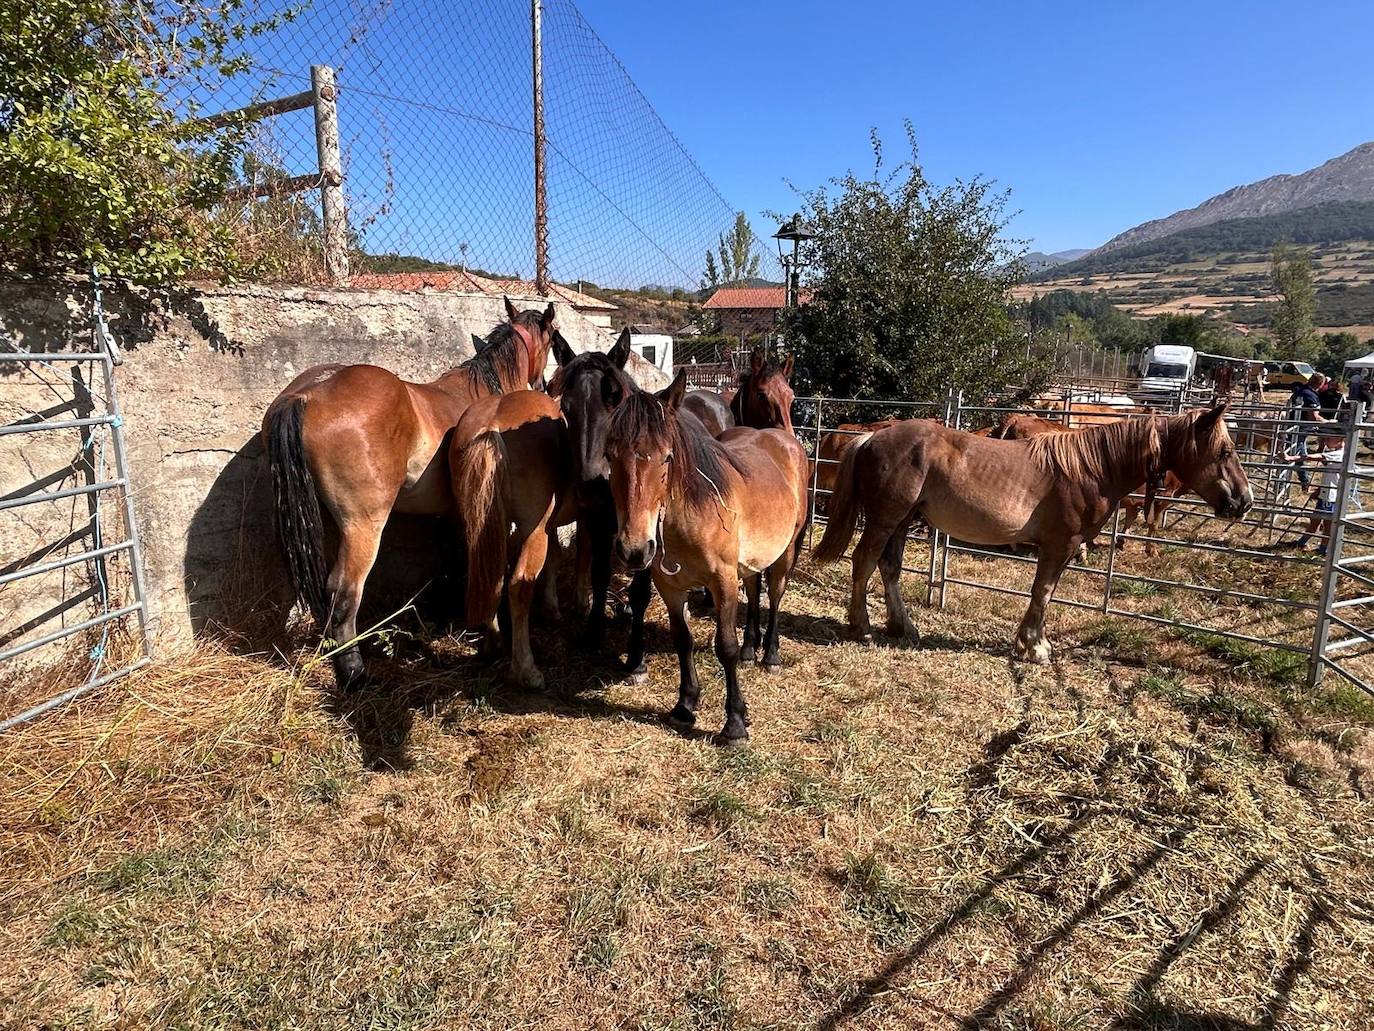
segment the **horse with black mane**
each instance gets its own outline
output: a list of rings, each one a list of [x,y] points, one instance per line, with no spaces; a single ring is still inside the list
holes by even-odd
[[[527,389],[541,379],[555,328],[555,308],[519,312],[505,299],[507,322],[498,325],[477,355],[429,383],[406,382],[388,370],[369,365],[319,365],[302,372],[275,399],[265,413],[262,432],[273,476],[277,532],[296,594],[320,624],[324,637],[337,643],[332,659],[337,682],[346,691],[362,685],[364,666],[358,646],[356,620],[365,583],[376,559],[382,531],[391,512],[452,516],[453,504],[448,463],[442,444],[469,405],[479,397]],[[327,568],[322,510],[328,512],[339,532],[338,554]]]
[[[649,569],[668,610],[671,630],[680,665],[680,696],[668,720],[683,729],[695,724],[700,691],[692,658],[693,640],[687,621],[687,595],[692,587],[705,586],[716,604],[716,651],[726,678],[726,720],[717,740],[725,744],[741,743],[749,737],[747,708],[739,685],[737,667],[741,652],[735,622],[741,571],[748,595],[743,654],[752,663],[762,646],[762,665],[771,672],[781,668],[777,630],[778,611],[807,521],[807,456],[794,435],[784,430],[734,428],[715,440],[694,416],[681,410],[686,379],[681,371],[669,387],[657,395],[636,391],[625,397],[613,413],[606,442],[610,485],[617,517],[616,551],[629,569]],[[760,604],[761,580],[767,575],[770,612],[766,631],[761,632]]]

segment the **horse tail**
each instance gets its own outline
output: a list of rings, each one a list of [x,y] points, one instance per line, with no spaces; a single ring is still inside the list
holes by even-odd
[[[814,557],[819,563],[830,563],[839,559],[852,538],[856,528],[860,507],[859,496],[856,486],[855,468],[858,459],[872,435],[868,434],[849,447],[843,457],[837,473],[827,509],[827,525],[821,540],[814,550]]]
[[[266,431],[268,456],[274,491],[276,533],[286,559],[289,578],[296,596],[322,625],[327,616],[323,526],[319,499],[303,446],[302,432],[305,398],[297,397],[269,412]]]
[[[467,580],[466,603],[467,625],[480,626],[490,622],[497,611],[506,572],[509,526],[503,478],[507,455],[499,432],[488,428],[463,447],[455,462],[453,472],[453,489],[467,540]]]

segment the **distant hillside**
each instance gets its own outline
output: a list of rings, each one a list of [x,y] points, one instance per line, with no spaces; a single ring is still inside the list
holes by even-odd
[[[1023,259],[1029,273],[1034,274],[1076,259],[1090,253],[1091,248],[1076,248],[1062,251],[1049,253],[1038,251],[1033,251],[1025,255]]]
[[[1374,202],[1370,201],[1328,203],[1292,212],[1224,221],[1182,231],[1160,238],[1144,240],[1112,250],[1098,249],[1077,260],[1057,265],[1040,277],[1058,279],[1073,276],[1091,276],[1109,273],[1148,272],[1172,265],[1232,254],[1265,252],[1281,241],[1304,245],[1322,245],[1374,239]]]
[[[1276,175],[1248,185],[1235,187],[1209,199],[1197,206],[1129,229],[1105,243],[1096,253],[1109,252],[1223,221],[1274,215],[1341,201],[1374,201],[1374,141],[1362,145],[1315,168],[1297,175]]]

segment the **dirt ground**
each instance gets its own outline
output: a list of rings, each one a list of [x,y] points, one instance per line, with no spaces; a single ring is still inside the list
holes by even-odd
[[[0,1026],[20,1028],[1020,1028],[1371,1028],[1374,1015],[1374,702],[1335,682],[1308,694],[1293,667],[1072,608],[1052,611],[1057,660],[1041,668],[1008,660],[1020,599],[953,590],[946,610],[914,610],[925,635],[920,648],[842,644],[846,571],[803,566],[785,604],[781,674],[745,671],[753,747],[729,751],[664,726],[678,680],[660,605],[651,612],[651,681],[639,687],[619,683],[603,658],[578,651],[575,625],[542,631],[535,642],[550,682],[545,694],[514,694],[460,642],[400,631],[374,641],[378,685],[347,701],[335,697],[326,667],[307,649],[248,657],[203,644],[0,740]],[[704,731],[720,726],[722,688],[706,620],[696,620]]]

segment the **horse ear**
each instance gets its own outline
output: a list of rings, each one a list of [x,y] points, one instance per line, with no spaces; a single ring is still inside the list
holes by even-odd
[[[790,384],[794,366],[794,355],[788,355],[782,367],[782,377]]]
[[[561,333],[555,328],[552,332],[551,345],[557,363],[560,367],[568,365],[575,358],[575,353]]]
[[[1211,433],[1215,426],[1229,406],[1229,398],[1203,413],[1197,420],[1195,424],[1196,433],[1200,436],[1205,436]]]
[[[680,367],[670,385],[658,393],[657,397],[662,401],[669,413],[675,412],[682,402],[686,391],[686,367]]]
[[[750,358],[750,367],[751,375],[755,376],[759,375],[763,368],[765,355],[762,347],[760,346],[753,349]]]
[[[555,330],[557,322],[554,302],[550,302],[541,317],[541,327],[545,333],[549,333]]]
[[[631,335],[628,325],[622,331],[608,355],[614,365],[619,369],[623,369],[627,363],[631,348]]]

